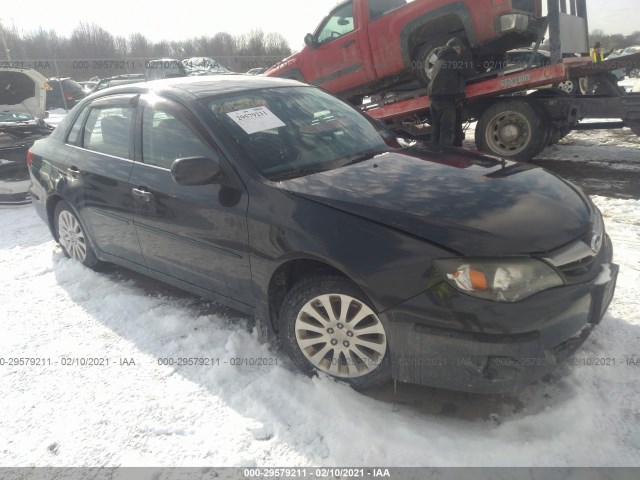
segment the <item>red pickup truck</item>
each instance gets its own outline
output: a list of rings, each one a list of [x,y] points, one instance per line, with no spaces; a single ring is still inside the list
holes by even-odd
[[[439,49],[453,36],[462,37],[469,45],[480,71],[487,70],[501,61],[507,50],[532,44],[545,26],[542,16],[542,0],[347,0],[336,6],[321,23],[314,33],[305,37],[306,48],[267,70],[266,75],[296,79],[317,85],[348,100],[358,100],[361,96],[376,93],[393,84],[416,77],[426,86]]]

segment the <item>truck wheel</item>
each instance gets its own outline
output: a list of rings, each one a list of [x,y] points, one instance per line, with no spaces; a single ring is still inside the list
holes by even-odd
[[[441,36],[428,40],[418,48],[414,57],[413,68],[418,78],[423,85],[423,86],[427,87],[431,81],[433,73],[433,69],[439,53],[443,49],[450,37]]]
[[[280,335],[283,347],[299,369],[308,374],[323,372],[358,389],[367,389],[386,384],[390,379],[390,355],[387,342],[387,333],[381,320],[362,291],[346,278],[327,274],[319,274],[306,277],[297,282],[285,296],[282,309]]]
[[[477,125],[475,138],[478,149],[497,156],[514,160],[525,161],[531,160],[546,147],[549,141],[550,132],[544,111],[525,101],[512,100],[497,103],[488,108],[481,116]]]
[[[561,90],[569,95],[577,95],[580,91],[580,86],[578,80],[566,80],[553,85],[554,87]]]
[[[568,97],[569,95],[566,91],[561,88],[545,88],[543,89],[537,90],[526,96],[530,97],[539,98]],[[571,132],[571,128],[549,125],[549,134],[547,144],[548,146],[556,144],[563,138]]]

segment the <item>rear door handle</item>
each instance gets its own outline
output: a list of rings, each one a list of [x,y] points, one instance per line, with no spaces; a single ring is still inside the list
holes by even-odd
[[[150,202],[153,195],[152,193],[145,189],[140,187],[131,189],[133,196],[139,198],[144,201],[146,202]]]
[[[356,41],[352,39],[346,42],[342,45],[342,48],[347,48],[352,45],[356,43]]]
[[[67,170],[70,176],[75,179],[79,179],[81,175],[82,172],[76,167],[74,166],[70,167]]]

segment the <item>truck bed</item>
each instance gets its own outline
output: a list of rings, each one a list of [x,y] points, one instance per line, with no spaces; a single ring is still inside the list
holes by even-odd
[[[498,73],[497,77],[475,81],[471,80],[466,90],[466,96],[468,100],[478,100],[482,98],[498,96],[523,90],[533,89],[539,87],[577,78],[596,73],[603,73],[619,68],[623,62],[628,65],[640,63],[640,53],[595,64],[587,57],[568,58],[558,64],[528,69],[506,69]],[[392,120],[423,113],[430,107],[430,101],[425,89],[404,93],[387,100],[362,106],[362,110],[373,118],[384,120]]]

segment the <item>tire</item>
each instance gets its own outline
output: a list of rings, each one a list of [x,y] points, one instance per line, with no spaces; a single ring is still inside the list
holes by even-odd
[[[581,90],[579,80],[568,80],[554,84],[554,88],[558,89],[570,95],[575,95],[579,94]]]
[[[634,133],[638,136],[640,136],[640,122],[637,123],[633,122],[635,123],[631,123],[628,125],[629,127],[632,131]]]
[[[285,296],[281,312],[280,337],[284,349],[299,369],[310,376],[322,372],[358,390],[364,390],[383,385],[391,379],[391,362],[385,327],[379,316],[375,314],[371,303],[360,289],[347,279],[336,275],[318,274],[300,279]],[[366,334],[357,332],[367,330]]]
[[[68,203],[64,201],[60,201],[56,206],[54,214],[54,226],[57,237],[63,252],[66,257],[75,259],[89,268],[96,269],[101,263],[98,259],[87,235],[82,225],[77,216]]]
[[[513,160],[526,161],[531,160],[548,145],[550,133],[549,124],[543,111],[530,102],[519,100],[507,100],[495,104],[484,111],[479,120],[476,129],[476,145],[479,150],[501,157]]]
[[[438,53],[443,49],[447,42],[451,37],[440,36],[428,40],[417,49],[412,66],[417,77],[424,87],[428,87],[431,81],[433,67],[437,58]]]
[[[587,77],[582,77],[578,80],[580,95],[587,95],[588,87],[588,81]]]
[[[535,91],[527,96],[537,98],[551,98],[566,97],[570,96],[566,91],[560,88],[546,88]],[[558,143],[563,138],[571,132],[571,128],[564,128],[557,126],[549,126],[549,133],[547,143],[547,147]]]

